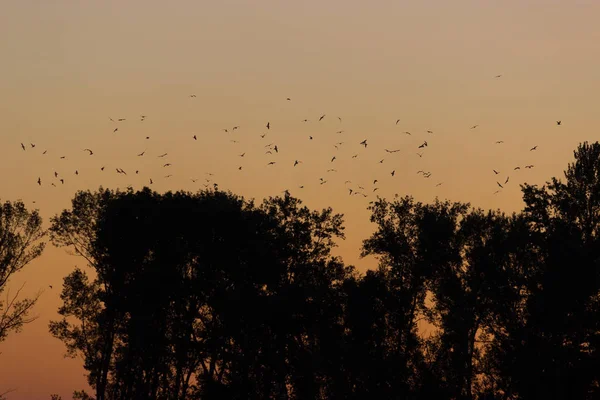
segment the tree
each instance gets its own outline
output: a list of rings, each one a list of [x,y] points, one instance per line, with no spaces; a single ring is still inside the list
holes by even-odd
[[[524,215],[528,222],[532,244],[531,257],[535,259],[535,269],[527,278],[527,292],[524,312],[520,318],[508,325],[512,330],[509,340],[502,340],[496,349],[495,356],[500,374],[505,379],[507,391],[525,399],[541,398],[557,398],[589,399],[598,397],[598,385],[600,314],[600,263],[600,143],[585,143],[580,145],[574,152],[575,160],[565,171],[565,183],[555,178],[542,187],[522,185],[525,206]]]
[[[339,260],[329,255],[333,237],[342,235],[342,219],[329,210],[313,213],[292,197],[268,199],[259,207],[232,194],[215,190],[192,194],[181,192],[160,195],[147,189],[140,191],[113,192],[101,189],[97,192],[78,192],[72,202],[72,208],[53,218],[51,232],[54,243],[72,248],[87,259],[97,276],[91,280],[83,270],[76,270],[66,278],[61,296],[63,303],[59,311],[63,318],[50,324],[51,333],[65,343],[69,354],[83,355],[90,385],[96,390],[96,399],[177,398],[266,398],[272,396],[295,398],[315,398],[335,383],[330,377],[337,357],[335,332],[342,332],[341,307],[337,291],[348,271]]]
[[[11,276],[21,270],[33,260],[42,254],[45,244],[42,240],[45,234],[42,228],[42,220],[37,211],[28,211],[22,201],[12,202],[7,201],[0,205],[0,295],[6,290]],[[18,299],[23,286],[21,286],[12,297],[7,290],[7,301],[0,300],[0,342],[6,339],[10,332],[18,332],[24,326],[37,318],[29,316],[40,295],[40,292],[32,298]]]

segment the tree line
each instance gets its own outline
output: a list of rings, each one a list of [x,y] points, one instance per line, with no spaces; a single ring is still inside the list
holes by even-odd
[[[58,320],[50,322],[49,332],[64,343],[68,356],[81,356],[92,393],[76,392],[73,398],[103,400],[162,399],[445,399],[470,400],[531,399],[600,399],[600,142],[578,146],[562,180],[553,178],[543,186],[522,184],[524,210],[508,215],[499,210],[486,211],[461,202],[440,201],[424,204],[409,196],[387,200],[378,198],[369,208],[376,231],[362,243],[362,256],[377,255],[380,266],[363,274],[331,254],[336,240],[344,238],[343,216],[330,209],[311,210],[289,194],[264,200],[261,204],[216,188],[195,193],[116,190],[78,191],[69,208],[52,218],[48,232],[42,231],[39,214],[27,211],[21,203],[6,202],[0,212],[0,293],[10,276],[42,252],[46,233],[54,246],[64,247],[86,260],[89,268],[75,270],[64,278]],[[0,306],[0,340],[26,322],[35,298]]]

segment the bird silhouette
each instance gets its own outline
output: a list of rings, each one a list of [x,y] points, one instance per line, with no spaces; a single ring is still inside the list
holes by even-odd
[[[527,165],[524,167],[530,169],[534,167],[534,165]]]
[[[399,152],[400,150],[401,149],[393,150],[384,149],[386,152],[391,153]]]
[[[37,182],[40,187],[41,185],[41,178],[38,177],[38,178]]]
[[[94,154],[92,150],[90,149],[85,149],[83,150],[89,152],[89,154],[90,156]]]
[[[395,123],[397,125],[399,123],[400,119],[397,119]]]
[[[532,151],[536,150],[538,146],[537,145],[533,147],[529,150]]]
[[[22,142],[21,145],[21,146],[24,152],[26,150],[25,146]]]
[[[504,183],[505,184],[507,184],[509,180],[509,177],[507,177]]]
[[[505,143],[502,141],[497,141],[494,143],[498,144]]]
[[[394,169],[391,173],[392,178],[395,174],[395,170]]]
[[[474,125],[469,129],[474,129],[478,127],[480,125]]]
[[[502,183],[501,185],[498,181],[497,184],[500,188],[503,188]]]
[[[294,166],[294,167],[300,163],[302,163],[302,161],[296,160],[295,159]]]
[[[144,150],[143,152],[138,154],[137,156],[144,156],[145,152]]]
[[[318,121],[321,121],[325,116],[325,114],[323,114],[319,119]]]
[[[270,123],[269,121],[266,125],[266,128],[269,129],[270,129]]]
[[[273,165],[277,162],[272,161],[267,164],[268,165]]]
[[[162,166],[164,167],[168,167],[172,165],[171,163],[167,163]]]
[[[193,139],[196,140],[197,140],[197,136],[195,135],[193,135]]]
[[[427,147],[428,143],[427,145],[427,141],[423,141],[425,142],[418,147],[421,148]]]
[[[168,153],[164,153],[164,154],[157,156],[160,158],[162,158],[168,155]]]
[[[367,139],[364,140],[358,144],[365,146],[363,147],[367,148]]]
[[[332,156],[331,162],[332,162],[336,159],[335,155],[333,158]]]
[[[556,124],[560,126],[562,122],[561,120],[557,120],[556,123]]]

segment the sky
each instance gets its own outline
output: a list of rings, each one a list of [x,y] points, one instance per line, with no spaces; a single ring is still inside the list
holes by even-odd
[[[47,227],[50,218],[69,206],[76,190],[149,186],[156,191],[181,190],[196,191],[216,181],[220,188],[260,201],[288,190],[314,210],[330,206],[345,217],[346,236],[335,252],[361,271],[377,266],[376,258],[359,258],[361,242],[373,231],[367,206],[376,196],[413,195],[417,201],[430,202],[436,199],[470,202],[473,206],[512,213],[522,208],[519,183],[540,184],[564,172],[579,142],[598,140],[600,65],[600,2],[565,0],[481,0],[365,1],[352,0],[254,1],[130,0],[126,1],[4,0],[0,20],[0,201],[23,199],[28,207],[39,209]],[[11,291],[25,283],[24,296],[44,290],[34,312],[39,318],[0,344],[0,392],[12,389],[9,400],[44,399],[54,392],[69,400],[72,391],[87,388],[81,359],[66,359],[64,345],[48,333],[48,321],[56,319],[62,278],[85,261],[49,244],[44,254],[11,279]],[[266,154],[269,144],[277,145],[278,153]],[[499,193],[496,182],[511,179]],[[367,195],[349,195],[349,188]],[[418,170],[432,173],[427,179]],[[358,144],[367,138],[368,148]]]

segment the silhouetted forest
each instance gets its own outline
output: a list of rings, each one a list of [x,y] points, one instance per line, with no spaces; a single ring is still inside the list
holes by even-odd
[[[193,194],[182,192],[160,194],[146,189],[79,191],[72,200],[72,207],[51,219],[50,241],[86,259],[90,268],[75,270],[64,279],[59,314],[64,318],[50,323],[50,333],[64,343],[69,355],[82,357],[93,394],[76,393],[74,398],[103,400],[162,399],[455,399],[459,400],[526,399],[599,399],[600,389],[600,142],[579,145],[562,181],[555,178],[543,186],[522,185],[524,209],[511,215],[473,208],[470,204],[440,201],[425,205],[409,197],[376,201],[369,207],[376,231],[363,242],[362,255],[376,255],[380,261],[378,269],[361,274],[330,253],[337,239],[344,238],[343,217],[329,209],[313,211],[288,194],[258,204],[217,188]],[[429,324],[424,335],[417,327]]]

